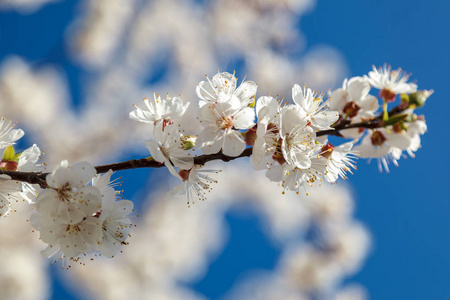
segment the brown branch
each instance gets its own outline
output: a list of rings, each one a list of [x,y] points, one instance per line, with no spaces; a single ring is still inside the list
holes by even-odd
[[[0,175],[3,174],[8,175],[13,180],[25,182],[32,184],[37,184],[42,188],[46,188],[49,186],[47,186],[45,178],[47,174],[42,173],[28,172],[13,171],[1,170],[0,168]]]
[[[156,161],[144,159],[136,159],[115,163],[97,166],[95,168],[98,173],[104,173],[110,170],[116,171],[140,168],[159,168],[165,165]],[[350,124],[350,121],[344,120],[334,126],[334,129],[320,131],[316,133],[316,136],[331,135],[340,135],[339,131],[354,128],[379,128],[385,125],[382,119],[382,115],[381,115],[373,119],[363,122]],[[46,181],[46,176],[50,173],[40,173],[0,170],[0,174],[5,174],[11,177],[12,180],[27,182],[31,184],[38,184],[42,188],[48,188]],[[210,161],[219,160],[226,162],[243,157],[249,157],[252,153],[253,147],[248,147],[239,156],[233,157],[225,155],[221,152],[214,154],[202,155],[194,157],[194,164],[202,165]],[[389,117],[403,112],[407,107],[401,104],[399,106],[395,107],[389,112]]]
[[[144,159],[137,159],[97,166],[95,168],[98,173],[104,173],[110,170],[115,171],[142,168],[159,168],[165,166],[157,161]],[[46,177],[49,173],[22,172],[18,171],[14,171],[0,170],[0,174],[5,174],[9,176],[14,180],[25,182],[32,184],[38,184],[42,188],[48,188],[46,181]],[[249,157],[252,153],[252,148],[248,148],[243,151],[243,153],[236,157],[232,157],[225,155],[221,152],[215,154],[205,155],[194,157],[194,164],[200,164],[202,165],[213,160],[221,160],[227,162],[242,157]]]

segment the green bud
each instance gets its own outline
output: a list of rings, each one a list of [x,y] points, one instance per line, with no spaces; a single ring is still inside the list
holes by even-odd
[[[183,147],[184,150],[189,150],[195,147],[196,143],[197,136],[194,135],[184,136]]]
[[[21,155],[22,153],[23,152],[19,153],[16,153],[13,159],[13,161],[18,163]]]
[[[428,98],[434,91],[432,90],[420,90],[422,91],[418,91],[409,95],[409,101],[410,105],[414,105],[417,107],[422,107],[425,103]]]
[[[13,146],[11,145],[12,146],[8,146],[4,151],[2,159],[4,161],[13,161],[15,157],[15,151]]]
[[[401,97],[401,102],[404,103],[409,103],[410,99],[409,101],[409,95],[407,94],[401,94],[400,99]]]

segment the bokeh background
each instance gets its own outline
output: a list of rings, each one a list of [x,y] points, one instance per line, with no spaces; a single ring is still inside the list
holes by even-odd
[[[152,92],[178,94],[186,101],[196,101],[195,86],[207,74],[212,76],[218,68],[259,83],[258,95],[273,93],[290,100],[290,88],[295,82],[325,91],[339,87],[345,77],[366,75],[372,66],[387,63],[411,72],[420,89],[434,89],[435,93],[419,112],[426,116],[429,131],[422,139],[422,147],[413,158],[402,159],[398,168],[392,166],[390,174],[379,173],[375,162],[358,161],[358,172],[347,181],[324,187],[310,196],[282,195],[276,185],[269,185],[263,175],[250,170],[246,158],[228,165],[212,164],[211,168],[223,168],[217,187],[208,200],[188,208],[184,202],[163,197],[177,184],[165,170],[137,170],[120,172],[123,182],[124,198],[133,200],[136,206],[136,229],[122,255],[113,260],[97,260],[66,271],[40,257],[39,250],[45,248],[26,221],[30,210],[17,202],[16,212],[0,223],[0,299],[386,299],[445,299],[450,297],[450,233],[448,217],[450,210],[446,153],[449,148],[446,97],[448,86],[450,21],[447,15],[450,5],[440,1],[398,0],[359,1],[271,0],[196,0],[106,0],[64,1],[0,0],[0,113],[26,131],[26,136],[18,145],[23,149],[36,142],[46,153],[44,159],[50,171],[63,158],[72,162],[84,160],[97,164],[148,156],[144,141],[152,136],[148,126],[128,120],[128,112],[145,97],[151,97]],[[198,124],[186,123],[186,129],[195,132]]]

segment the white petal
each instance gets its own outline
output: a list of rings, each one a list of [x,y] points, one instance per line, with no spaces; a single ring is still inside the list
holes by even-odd
[[[352,101],[356,102],[367,96],[370,90],[370,84],[366,78],[360,77],[353,77],[348,81],[348,85],[347,89],[352,100]]]
[[[409,148],[411,144],[411,138],[405,134],[399,133],[401,134],[392,134],[388,135],[386,143],[387,143],[391,146],[396,147],[402,150],[405,150]]]
[[[167,159],[166,158],[160,148],[159,144],[154,141],[155,140],[149,140],[151,141],[146,141],[145,144],[154,160],[158,161],[156,162],[165,163],[163,162]]]
[[[215,101],[216,98],[217,100],[217,96],[214,89],[213,89],[208,81],[203,81],[199,83],[196,88],[196,93],[199,98],[208,102]]]
[[[82,161],[83,162],[78,162],[74,164],[70,167],[70,184],[75,187],[82,186],[83,186],[90,182],[95,175],[97,173],[95,168],[90,164],[88,162]]]
[[[2,140],[9,142],[7,143],[12,143],[16,141],[21,138],[24,134],[24,131],[21,129],[11,129],[7,134],[2,137]]]
[[[70,172],[71,172],[68,166],[68,160],[64,160],[60,162],[60,163],[55,169],[52,173],[46,176],[46,180],[48,185],[54,188],[57,188],[61,187],[65,184],[70,180]]]
[[[296,83],[292,89],[292,96],[294,103],[295,103],[301,107],[306,110],[309,108],[310,104],[307,100],[307,95],[304,94],[304,90],[297,84]]]
[[[335,111],[325,111],[317,113],[311,118],[312,120],[312,124],[316,127],[321,130],[324,130],[331,129],[331,125],[337,121],[339,117],[339,113]]]
[[[251,81],[247,81],[249,82],[244,82],[238,87],[234,93],[235,96],[239,98],[243,107],[249,105],[247,104],[251,103],[255,96],[256,95],[257,87],[256,83],[255,83]]]
[[[171,152],[170,157],[171,160],[173,164],[181,169],[188,170],[192,168],[194,163],[194,161],[193,157],[189,155],[185,151],[181,149],[177,149],[177,150]]]
[[[219,152],[222,147],[223,131],[215,127],[210,126],[203,129],[198,136],[196,143],[197,144],[199,149],[201,149],[204,154],[211,154]]]
[[[0,219],[2,219],[7,216],[7,215],[10,211],[10,209],[9,200],[1,194],[0,195]]]
[[[28,172],[32,172],[37,170],[36,163],[39,159],[41,152],[39,148],[35,143],[33,146],[23,151],[21,155],[20,156],[18,164],[18,169],[19,171]]]
[[[233,124],[234,127],[238,129],[248,129],[254,126],[256,124],[254,123],[255,117],[255,112],[253,108],[247,107],[246,107],[234,115]]]
[[[342,112],[343,109],[349,100],[349,95],[347,91],[343,89],[337,89],[331,93],[329,102],[330,108],[330,109],[340,111]]]
[[[155,121],[156,120],[154,115],[148,111],[144,110],[143,110],[137,106],[135,106],[135,110],[131,111],[129,114],[129,118],[136,121],[153,124]]]
[[[244,151],[245,147],[245,143],[240,132],[236,131],[233,130],[228,132],[224,135],[223,148],[223,153],[228,156],[235,157],[239,155]]]
[[[377,98],[375,96],[369,95],[363,99],[358,103],[357,103],[361,108],[363,110],[369,112],[373,112],[377,111],[379,107],[379,103]]]

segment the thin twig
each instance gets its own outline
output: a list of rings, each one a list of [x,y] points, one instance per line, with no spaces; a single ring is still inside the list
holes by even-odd
[[[159,168],[165,165],[154,160],[149,160],[145,158],[141,159],[136,159],[115,163],[97,166],[95,168],[98,174],[104,173],[110,170],[116,171],[140,168]],[[340,135],[339,131],[354,128],[363,128],[370,129],[383,127],[385,125],[381,115],[371,120],[350,124],[350,121],[344,120],[335,125],[334,129],[328,130],[318,131],[315,136],[332,135]],[[14,180],[25,182],[32,184],[37,184],[42,188],[48,188],[46,181],[46,176],[50,173],[43,173],[0,170],[0,174],[5,174],[9,176]],[[214,154],[202,155],[194,157],[194,164],[203,165],[209,161],[220,160],[226,162],[243,157],[248,157],[252,155],[253,146],[244,150],[239,156],[233,157],[225,155],[221,152]],[[403,112],[407,107],[401,104],[399,106],[395,107],[389,112],[389,117]]]

